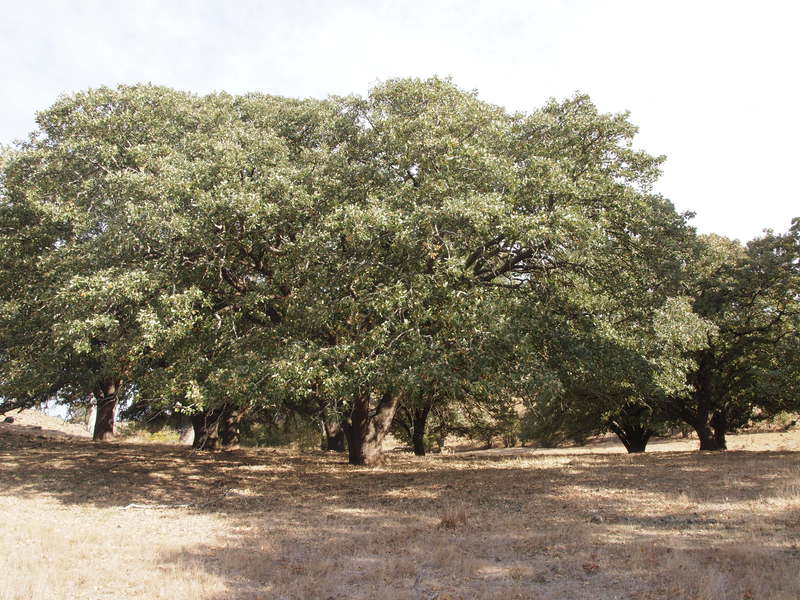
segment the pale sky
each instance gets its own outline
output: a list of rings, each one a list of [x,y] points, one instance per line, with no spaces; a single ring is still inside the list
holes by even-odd
[[[604,112],[628,111],[640,130],[637,147],[669,157],[657,190],[672,200],[680,211],[694,211],[697,229],[748,240],[767,228],[785,232],[793,216],[800,216],[800,193],[795,182],[800,171],[800,3],[785,1],[621,0],[617,1],[409,0],[400,2],[367,0],[167,0],[91,1],[0,0],[0,55],[3,59],[3,80],[0,86],[0,144],[25,137],[34,127],[35,112],[51,105],[59,95],[102,85],[148,82],[200,93],[223,90],[233,93],[256,91],[296,97],[364,93],[376,82],[397,76],[451,76],[460,87],[478,90],[481,98],[514,110],[534,110],[551,97],[563,98],[578,90],[588,93]]]

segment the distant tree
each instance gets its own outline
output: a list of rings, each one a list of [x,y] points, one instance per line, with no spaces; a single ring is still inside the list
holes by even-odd
[[[424,456],[436,446],[441,450],[445,445],[446,437],[459,429],[459,416],[450,404],[437,399],[435,395],[427,395],[417,403],[402,403],[394,419],[392,432],[400,439],[410,446],[416,456]]]
[[[689,391],[686,378],[694,364],[686,353],[705,347],[708,336],[715,328],[693,313],[688,298],[666,298],[662,307],[648,310],[642,305],[619,306],[613,311],[585,315],[564,324],[559,334],[549,340],[553,371],[558,372],[559,384],[549,392],[528,399],[529,412],[525,421],[525,434],[535,441],[553,445],[569,439],[575,441],[609,431],[614,432],[629,452],[643,452],[650,438],[675,420],[664,407],[665,399]]]
[[[800,312],[800,219],[795,219],[788,234],[769,233],[742,246],[737,242],[718,236],[706,236],[702,238],[698,256],[687,271],[686,292],[692,297],[694,311],[715,327],[708,335],[708,345],[690,354],[694,364],[688,376],[690,392],[671,396],[665,408],[695,429],[700,440],[700,450],[726,450],[726,433],[746,425],[750,420],[767,417],[783,410],[796,410],[800,404],[800,380],[796,377],[800,344],[797,332]]]

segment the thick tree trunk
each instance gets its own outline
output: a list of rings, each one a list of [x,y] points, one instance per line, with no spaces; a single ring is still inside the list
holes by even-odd
[[[726,435],[728,422],[724,413],[717,411],[712,417],[710,423],[714,433],[714,440],[718,451],[719,450],[727,450]]]
[[[706,420],[695,422],[693,425],[700,441],[700,451],[717,451],[724,450],[725,446],[720,446],[718,440],[713,433],[711,428],[708,424]],[[722,438],[724,443],[724,433]]]
[[[418,456],[424,456],[426,453],[425,436],[426,424],[431,406],[427,405],[422,408],[415,408],[413,412],[413,420],[412,443],[414,454]]]
[[[727,450],[726,433],[724,429],[720,430],[714,429],[714,438],[717,450]]]
[[[647,443],[649,438],[649,436],[645,438],[638,438],[631,441],[626,447],[628,453],[641,453],[645,452]]]
[[[95,391],[96,405],[96,414],[93,433],[93,441],[108,441],[113,439],[115,434],[115,420],[120,390],[122,383],[120,380],[111,379],[100,383]]]
[[[358,396],[354,398],[350,418],[345,427],[348,444],[348,456],[350,464],[357,465],[372,466],[380,463],[383,457],[382,450],[382,443],[388,431],[399,403],[399,398],[390,392],[386,392],[380,399],[375,409],[370,410],[370,395]]]
[[[701,389],[699,393],[695,395],[698,399],[698,410],[685,421],[695,430],[700,441],[700,451],[720,451],[726,449],[725,440],[725,424],[724,419],[711,412],[711,404],[708,393],[705,389]]]
[[[222,409],[222,413],[219,420],[219,435],[222,447],[229,448],[233,448],[238,447],[240,439],[240,424],[241,420],[245,414],[245,411],[233,406],[227,406]]]
[[[645,452],[647,444],[654,432],[645,426],[610,422],[609,429],[616,434],[625,447],[628,453],[640,453]]]
[[[725,435],[726,423],[724,416],[715,407],[715,397],[712,373],[713,366],[710,361],[701,359],[695,383],[694,399],[697,407],[695,412],[684,419],[696,432],[700,441],[700,451],[720,451],[726,449]]]
[[[211,450],[218,449],[220,444],[219,433],[219,424],[221,415],[219,410],[208,410],[192,415],[192,424],[194,431],[193,447],[196,449]]]
[[[726,449],[719,446],[718,442],[710,432],[705,432],[701,433],[701,430],[696,430],[698,434],[700,441],[700,451],[720,451]]]

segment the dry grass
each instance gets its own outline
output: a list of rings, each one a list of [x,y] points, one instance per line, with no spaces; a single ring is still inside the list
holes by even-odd
[[[442,515],[439,525],[440,528],[449,529],[454,529],[466,525],[468,520],[466,509],[463,504],[447,507]]]
[[[800,599],[800,435],[796,432],[732,437],[730,453],[694,453],[695,441],[657,443],[649,454],[630,457],[604,442],[589,448],[549,451],[511,450],[421,458],[393,453],[382,468],[350,468],[342,456],[245,449],[212,455],[166,445],[94,444],[82,438],[36,438],[14,425],[0,428],[0,599],[120,598],[265,599],[394,598],[398,599],[549,598],[727,600]],[[161,508],[125,508],[132,504]]]

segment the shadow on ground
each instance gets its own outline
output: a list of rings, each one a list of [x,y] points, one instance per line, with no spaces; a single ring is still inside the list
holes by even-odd
[[[392,454],[384,467],[369,469],[348,466],[344,456],[318,452],[301,456],[280,450],[239,450],[212,454],[174,446],[93,443],[83,440],[31,439],[0,447],[0,493],[20,498],[48,495],[67,505],[139,510],[129,505],[150,506],[174,515],[186,510],[225,517],[229,536],[218,546],[194,546],[162,556],[165,563],[202,568],[224,578],[231,598],[421,598],[528,597],[533,589],[539,597],[579,597],[583,586],[609,591],[607,597],[648,598],[655,590],[663,597],[703,597],[701,585],[761,586],[772,567],[766,567],[745,582],[736,578],[758,562],[780,560],[800,571],[800,553],[775,532],[800,530],[797,483],[800,472],[800,452],[659,453],[650,455],[583,454],[574,456],[447,456],[420,458]],[[690,569],[700,582],[676,587],[673,574]],[[761,597],[782,597],[772,588],[760,590]],[[717,572],[716,584],[701,573]],[[781,575],[768,575],[780,584]]]

